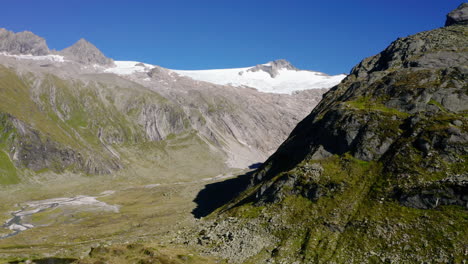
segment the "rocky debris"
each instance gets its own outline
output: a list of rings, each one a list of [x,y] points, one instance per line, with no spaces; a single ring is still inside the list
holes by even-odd
[[[63,54],[66,57],[72,60],[88,65],[92,65],[94,64],[106,66],[110,66],[114,64],[113,60],[107,57],[97,48],[91,43],[84,39],[80,39],[80,40],[71,46],[60,51],[59,54]]]
[[[456,25],[458,24],[463,25],[467,25],[468,23],[468,3],[462,3],[458,8],[452,11],[448,14],[447,15],[447,19],[445,25],[446,26]]]
[[[271,230],[263,228],[260,224],[262,220],[250,219],[248,221],[234,217],[229,217],[224,219],[218,219],[214,221],[199,222],[200,225],[193,230],[187,230],[178,234],[172,241],[172,243],[183,244],[199,248],[203,253],[213,255],[225,259],[229,259],[230,263],[243,263],[246,259],[259,253],[272,247],[276,243],[280,241],[272,234]]]
[[[428,186],[414,188],[407,190],[401,189],[397,189],[394,198],[398,200],[402,204],[406,206],[421,209],[433,209],[445,205],[457,205],[468,209],[468,174],[464,176],[465,180],[460,180],[458,176],[454,181],[442,180],[438,182],[432,183]]]
[[[3,28],[0,28],[0,52],[4,52],[10,54],[16,55],[20,54],[27,55],[48,55],[50,52],[45,40],[31,32],[27,31],[16,33],[7,30]]]
[[[273,78],[274,78],[279,74],[279,70],[285,69],[286,70],[293,70],[297,71],[299,70],[295,67],[289,62],[283,59],[272,61],[265,64],[261,64],[247,70],[247,71],[254,72],[263,71],[267,73]]]

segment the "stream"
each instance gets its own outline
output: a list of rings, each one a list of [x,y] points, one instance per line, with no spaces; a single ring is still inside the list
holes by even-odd
[[[11,213],[12,218],[11,218],[4,223],[2,227],[11,230],[11,233],[1,236],[0,239],[3,239],[17,235],[21,232],[36,227],[31,223],[26,222],[32,215],[59,207],[80,207],[80,209],[96,209],[105,211],[118,212],[120,207],[116,205],[110,205],[104,202],[97,200],[97,198],[106,196],[115,192],[111,191],[106,191],[97,196],[83,196],[83,195],[67,198],[55,198],[51,199],[27,202],[21,205],[17,205],[22,209]]]

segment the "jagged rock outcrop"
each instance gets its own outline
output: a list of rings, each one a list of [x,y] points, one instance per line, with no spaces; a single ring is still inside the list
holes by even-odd
[[[233,201],[219,210],[219,217],[237,217],[236,229],[247,224],[253,216],[260,226],[265,225],[281,242],[245,259],[268,263],[384,263],[459,262],[467,258],[465,238],[468,225],[468,180],[468,120],[466,116],[468,109],[468,51],[468,27],[462,23],[453,23],[449,26],[398,39],[382,52],[364,60],[351,70],[351,74],[327,93],[319,104],[293,131],[289,137],[269,159],[254,173],[249,187]]]
[[[446,26],[450,26],[455,24],[459,24],[464,25],[468,24],[468,3],[463,3],[456,9],[451,12],[447,15],[447,19],[445,25]]]
[[[267,73],[273,78],[274,78],[279,74],[279,70],[285,69],[286,70],[297,70],[295,71],[299,70],[295,67],[289,62],[283,59],[272,61],[265,64],[260,64],[254,67],[247,70],[247,71],[254,72],[263,71]]]
[[[87,65],[91,65],[96,64],[101,65],[108,66],[113,64],[113,60],[107,57],[97,48],[91,43],[84,39],[81,39],[71,46],[62,50],[59,53],[76,61]]]
[[[32,55],[45,55],[49,54],[49,50],[45,40],[31,32],[27,31],[16,33],[7,30],[3,28],[0,28],[0,52],[4,52],[10,54],[19,55],[17,54]]]

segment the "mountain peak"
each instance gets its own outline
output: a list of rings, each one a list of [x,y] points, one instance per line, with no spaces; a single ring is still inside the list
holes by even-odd
[[[447,14],[447,18],[446,21],[445,26],[457,25],[458,24],[464,25],[468,24],[468,3],[462,3],[459,7]]]
[[[279,59],[277,60],[271,61],[265,64],[260,64],[248,70],[248,71],[253,72],[263,71],[268,73],[272,78],[274,78],[279,74],[279,70],[284,70],[282,69],[291,70],[297,71],[300,70],[295,67],[288,61],[284,59]]]
[[[0,52],[5,52],[11,54],[19,54],[42,55],[46,55],[50,53],[50,52],[45,40],[29,31],[26,31],[15,33],[4,28],[0,28]]]
[[[277,69],[282,69],[295,70],[299,70],[288,61],[284,59],[280,59],[272,61],[271,61],[266,64],[268,64],[272,67],[276,68]]]
[[[113,60],[107,57],[95,46],[84,38],[82,38],[71,46],[61,51],[65,56],[70,57],[75,60],[81,63],[87,64],[91,64],[108,65],[113,64]]]
[[[96,48],[94,45],[85,39],[83,38],[79,39],[74,45],[87,46],[93,47]]]

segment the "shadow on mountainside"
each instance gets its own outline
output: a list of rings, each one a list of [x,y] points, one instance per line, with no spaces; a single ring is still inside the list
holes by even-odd
[[[249,169],[256,169],[260,168],[263,164],[264,163],[259,162],[258,163],[254,163],[248,166]]]
[[[193,201],[197,204],[197,207],[191,212],[195,218],[199,218],[207,216],[218,208],[222,206],[238,196],[241,192],[245,190],[247,186],[250,182],[250,179],[254,171],[252,171],[247,173],[225,181],[208,184],[198,193],[196,197]]]

